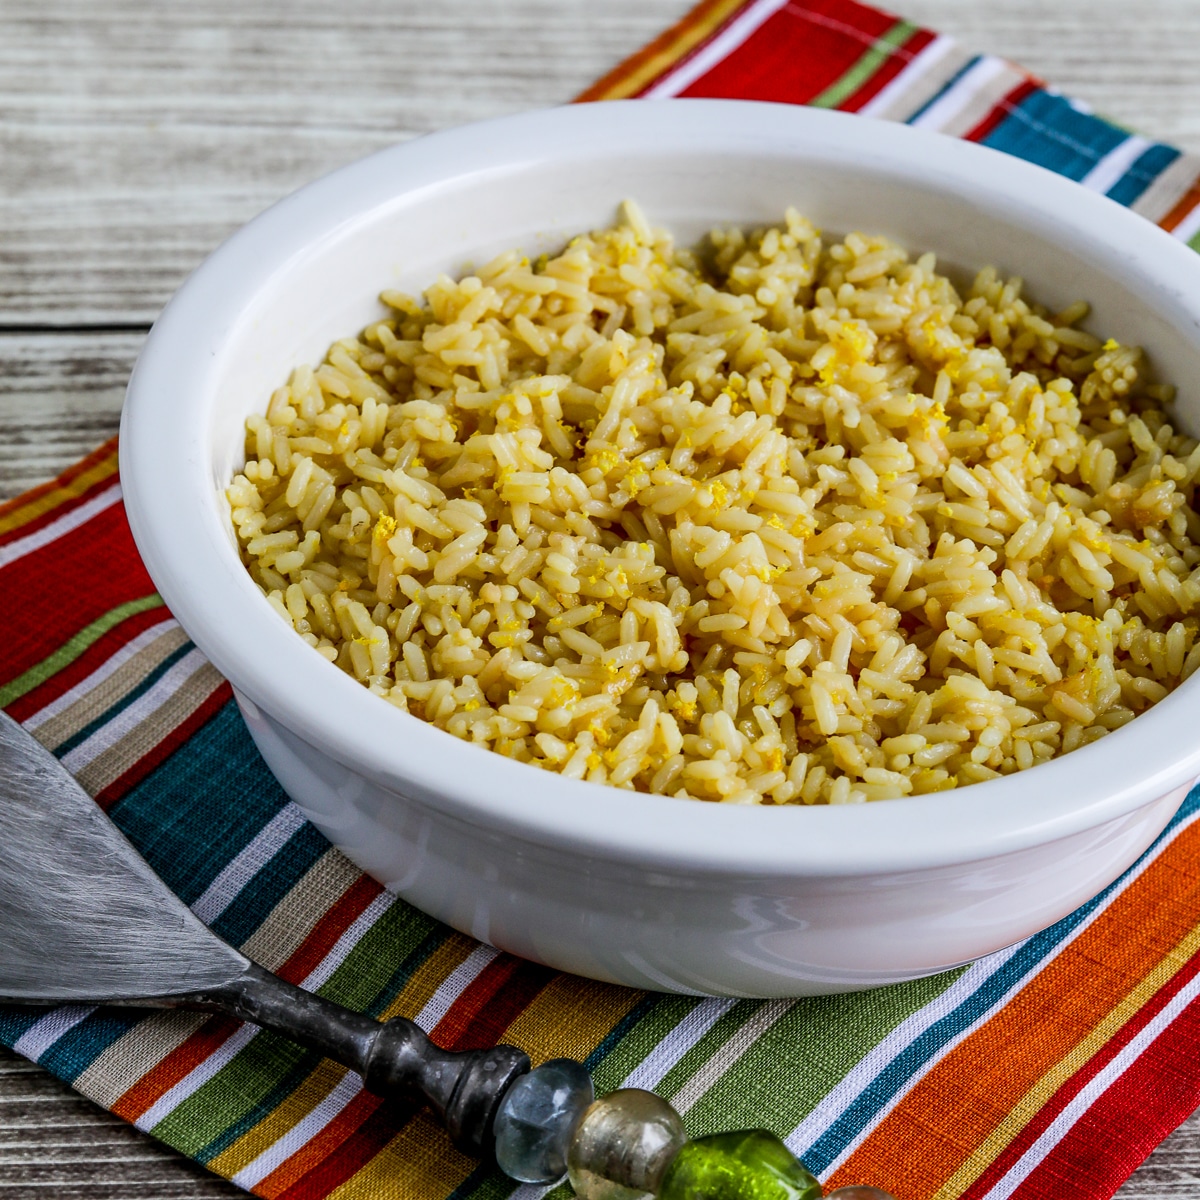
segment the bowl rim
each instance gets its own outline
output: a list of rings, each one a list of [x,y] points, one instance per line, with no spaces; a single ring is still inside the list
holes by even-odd
[[[296,191],[238,230],[192,274],[156,321],[130,379],[120,429],[120,472],[128,518],[140,553],[165,602],[191,638],[248,704],[353,771],[450,819],[533,844],[634,864],[726,876],[776,877],[865,875],[930,869],[1020,852],[1120,818],[1200,775],[1200,739],[1192,739],[1188,705],[1200,681],[1190,680],[1128,726],[1036,769],[954,791],[853,806],[742,807],[681,800],[568,780],[467,743],[387,704],[301,643],[264,600],[230,546],[211,503],[213,478],[207,447],[208,404],[227,338],[269,283],[306,253],[413,194],[501,168],[603,153],[663,153],[665,147],[818,158],[954,190],[981,206],[1039,229],[1074,230],[1104,262],[1152,278],[1184,313],[1193,339],[1200,339],[1200,257],[1141,216],[1050,171],[975,144],[911,127],[843,113],[750,101],[673,99],[597,102],[522,113],[449,129],[376,152]]]

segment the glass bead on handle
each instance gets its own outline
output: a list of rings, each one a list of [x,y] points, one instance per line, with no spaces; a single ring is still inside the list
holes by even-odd
[[[567,1157],[569,1180],[579,1200],[645,1200],[658,1195],[665,1174],[687,1138],[681,1118],[669,1104],[655,1094],[638,1088],[617,1089],[591,1105],[585,1112],[573,1134]]]
[[[659,1195],[661,1200],[821,1200],[821,1185],[777,1136],[765,1130],[755,1129],[710,1135],[686,1142],[680,1149],[665,1173]]]
[[[508,1091],[494,1121],[496,1163],[510,1178],[529,1183],[555,1183],[567,1173],[567,1154],[575,1128],[595,1098],[590,1074],[578,1061],[563,1058],[548,1061],[517,1080]]]
[[[557,1059],[544,1064],[512,1084],[494,1121],[496,1163],[512,1178],[531,1183],[555,1183],[566,1174],[579,1200],[821,1200],[821,1185],[775,1134],[759,1129],[709,1135],[689,1140],[676,1110],[654,1093],[634,1088],[620,1089],[595,1101],[588,1072],[575,1060]],[[888,1193],[870,1186],[836,1188],[826,1200],[895,1200]]]

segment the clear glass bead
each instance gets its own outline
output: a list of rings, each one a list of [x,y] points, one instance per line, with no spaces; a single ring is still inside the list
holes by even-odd
[[[821,1185],[777,1136],[765,1130],[758,1129],[708,1135],[686,1143],[679,1151],[663,1177],[658,1200],[693,1200],[696,1196],[708,1200],[821,1200]]]
[[[687,1139],[680,1117],[668,1103],[649,1091],[622,1088],[592,1103],[574,1132],[568,1154],[568,1177],[579,1200],[642,1200],[657,1195],[668,1167]]]
[[[512,1179],[531,1183],[553,1183],[562,1179],[567,1170],[567,1152],[575,1126],[595,1097],[590,1075],[578,1061],[564,1058],[548,1061],[517,1080],[508,1091],[494,1122],[496,1161],[501,1170]]]
[[[848,1185],[836,1189],[827,1195],[826,1200],[896,1200],[892,1194],[876,1187],[867,1185]]]

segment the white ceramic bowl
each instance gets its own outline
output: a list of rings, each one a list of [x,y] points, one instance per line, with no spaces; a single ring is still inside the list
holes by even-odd
[[[517,245],[535,254],[610,221],[625,196],[687,240],[719,222],[775,222],[790,203],[830,230],[866,229],[939,254],[943,267],[993,265],[1028,278],[1032,294],[1053,307],[1083,297],[1094,303],[1094,327],[1148,348],[1163,376],[1182,383],[1181,423],[1200,431],[1200,258],[1141,218],[1048,172],[975,145],[857,117],[782,106],[719,101],[613,102],[536,112],[452,130],[384,151],[304,188],[233,235],[187,282],[156,323],[131,380],[121,428],[121,471],[132,530],[152,576],[186,631],[233,684],[255,742],[282,784],[319,828],[361,866],[424,910],[485,942],[568,971],[646,988],[759,997],[833,992],[917,977],[997,950],[1055,921],[1114,879],[1157,836],[1200,771],[1196,678],[1125,728],[1056,762],[959,791],[853,807],[747,809],[674,800],[564,780],[464,743],[383,703],[303,644],[269,607],[238,560],[222,492],[242,458],[243,423],[300,362],[317,362],[331,343],[384,313],[375,296],[386,287],[418,291],[435,276]]]

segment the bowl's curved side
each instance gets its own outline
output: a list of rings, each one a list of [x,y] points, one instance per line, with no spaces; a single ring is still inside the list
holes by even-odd
[[[1187,792],[1185,785],[1111,821],[1056,841],[959,865],[830,878],[771,878],[739,871],[699,876],[686,869],[658,869],[589,856],[586,848],[555,850],[454,819],[438,806],[381,786],[322,754],[239,696],[248,727],[267,763],[308,818],[351,859],[413,905],[482,942],[563,971],[634,987],[693,994],[768,997],[828,994],[880,986],[936,973],[1010,946],[1062,918],[1113,882],[1161,833]]]
[[[240,231],[197,271],[160,318],[135,369],[122,422],[121,467],[129,516],[140,552],[169,606],[205,654],[271,722],[334,775],[349,773],[381,813],[392,797],[406,797],[453,824],[578,860],[699,880],[733,875],[838,889],[843,880],[931,872],[1004,856],[1014,870],[1021,855],[1120,823],[1200,774],[1200,745],[1191,735],[1198,682],[1193,679],[1130,726],[1028,774],[972,785],[968,795],[937,794],[857,808],[731,809],[605,789],[556,777],[463,743],[388,706],[303,645],[262,599],[237,557],[221,495],[240,454],[243,423],[297,363],[321,356],[330,342],[379,314],[374,297],[384,286],[419,290],[436,272],[513,244],[539,249],[611,218],[617,202],[630,195],[686,238],[719,221],[772,221],[792,202],[833,228],[867,227],[940,252],[954,264],[989,262],[1030,277],[1047,304],[1095,297],[1098,325],[1149,346],[1169,378],[1200,378],[1200,259],[1145,220],[1048,172],[973,145],[842,114],[740,102],[689,101],[595,105],[528,114],[437,134],[374,156],[302,190]],[[1200,430],[1200,395],[1184,415]],[[321,819],[336,836],[336,813]]]

